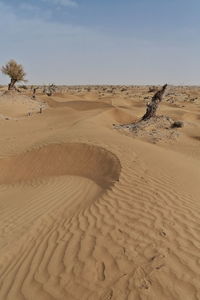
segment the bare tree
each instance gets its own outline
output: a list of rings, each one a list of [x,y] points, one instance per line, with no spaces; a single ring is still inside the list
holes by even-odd
[[[11,79],[11,80],[8,86],[8,90],[11,90],[15,88],[15,86],[16,82],[20,82],[21,81],[25,82],[26,81],[25,78],[26,73],[25,73],[22,65],[17,63],[15,60],[11,60],[4,66],[2,66],[1,70],[3,74],[8,75]]]
[[[156,112],[158,108],[159,104],[162,100],[165,94],[167,86],[169,85],[165,84],[160,90],[156,92],[154,96],[152,98],[151,102],[147,104],[147,107],[146,112],[143,116],[141,120],[144,121],[148,120],[156,115]]]
[[[43,87],[42,93],[43,91],[43,94],[46,94],[47,90],[47,88],[45,84]]]
[[[37,98],[36,97],[36,92],[38,88],[39,90],[39,87],[33,87],[32,91],[33,89],[32,98],[33,99]]]
[[[52,96],[52,95],[56,90],[56,85],[52,84],[50,84],[47,88],[46,93],[48,96]]]

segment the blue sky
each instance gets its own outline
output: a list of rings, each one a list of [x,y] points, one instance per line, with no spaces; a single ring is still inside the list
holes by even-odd
[[[29,83],[38,84],[44,84],[53,82],[57,84],[161,84],[167,82],[171,84],[200,84],[200,78],[200,0],[103,0],[99,1],[93,0],[0,0],[0,66],[12,58],[24,65]],[[8,79],[1,74],[0,83],[7,83]]]

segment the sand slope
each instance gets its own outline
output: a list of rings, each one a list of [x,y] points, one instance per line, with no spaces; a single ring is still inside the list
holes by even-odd
[[[68,94],[51,98],[43,97],[50,107],[43,114],[16,120],[0,120],[1,135],[0,144],[0,300],[19,300],[52,300],[57,299],[82,300],[111,300],[153,300],[158,299],[187,300],[200,299],[200,206],[199,198],[200,183],[200,128],[199,124],[200,110],[190,103],[182,108],[163,103],[162,112],[187,122],[180,137],[175,141],[164,140],[157,144],[151,143],[147,140],[113,129],[112,123],[125,123],[135,119],[144,112],[144,107],[136,101],[124,98],[119,94],[101,101],[94,94],[87,93],[76,97]]]
[[[25,116],[30,115],[34,113],[38,113],[40,110],[40,108],[45,109],[47,105],[46,103],[46,105],[42,102],[38,100],[32,100],[29,95],[29,97],[26,95],[21,94],[14,91],[6,91],[1,94],[0,95],[0,118],[3,119],[14,119]]]

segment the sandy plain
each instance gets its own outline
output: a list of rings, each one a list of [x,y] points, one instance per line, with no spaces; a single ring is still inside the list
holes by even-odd
[[[200,87],[171,87],[170,91],[161,105],[157,113],[183,122],[185,127],[172,129],[165,126],[161,129],[151,127],[137,134],[125,129],[115,129],[112,124],[125,124],[139,119],[145,111],[145,104],[152,96],[147,87],[91,86],[93,87],[60,87],[54,95],[49,97],[38,91],[35,100],[31,100],[29,90],[25,90],[20,93],[4,93],[5,87],[0,90],[0,300],[7,300],[112,300],[200,300]],[[45,108],[39,114],[40,107]]]

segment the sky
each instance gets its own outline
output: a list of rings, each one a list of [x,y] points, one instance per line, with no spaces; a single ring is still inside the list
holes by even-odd
[[[200,84],[200,0],[194,0],[78,0],[0,0],[0,66],[4,65],[9,59],[14,59],[24,66],[29,84],[46,84],[50,83],[71,85],[76,84],[129,84],[133,85],[144,84],[186,84],[196,85]],[[0,84],[5,84],[10,80],[4,75],[0,73]]]

